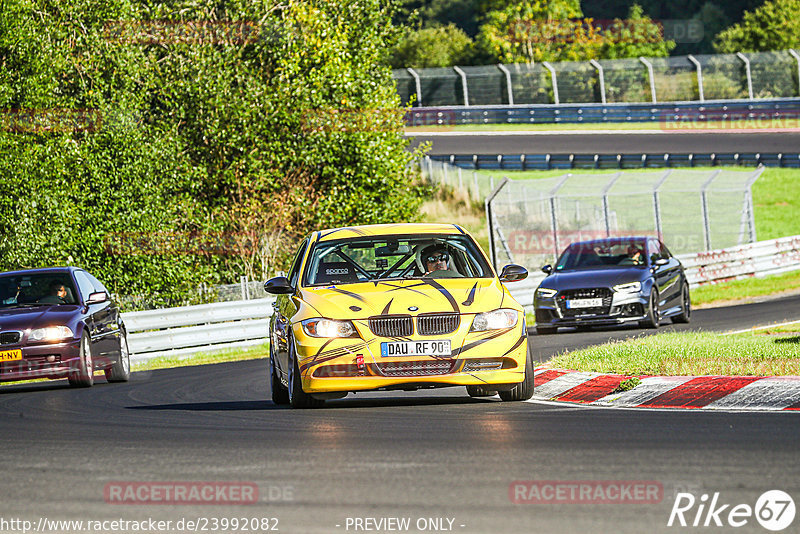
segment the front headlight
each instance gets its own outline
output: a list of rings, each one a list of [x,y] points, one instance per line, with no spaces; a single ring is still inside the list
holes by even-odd
[[[35,342],[44,341],[55,341],[74,337],[73,331],[68,326],[50,326],[52,327],[39,328],[31,330],[27,340]]]
[[[633,293],[641,291],[641,282],[636,281],[638,282],[634,282],[617,285],[613,287],[614,291],[622,293]]]
[[[518,323],[519,314],[516,310],[510,309],[499,309],[490,312],[480,313],[475,316],[470,331],[475,332],[509,328],[513,328]]]
[[[303,329],[306,334],[312,337],[325,338],[339,338],[358,337],[357,331],[351,321],[342,321],[320,318],[315,318],[302,321],[301,324]]]
[[[537,296],[540,298],[550,298],[554,297],[557,293],[557,290],[546,288],[539,287],[536,291]]]

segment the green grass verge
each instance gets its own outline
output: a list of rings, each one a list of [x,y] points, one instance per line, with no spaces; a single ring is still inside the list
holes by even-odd
[[[268,357],[269,351],[269,343],[248,347],[229,349],[198,353],[187,357],[160,357],[145,361],[133,366],[132,371],[144,371],[187,366],[202,365],[258,359]]]
[[[772,295],[787,291],[800,290],[800,270],[787,273],[759,278],[752,278],[701,286],[691,290],[691,298],[695,306],[718,303],[726,301],[744,300],[764,296]]]
[[[739,121],[710,121],[706,123],[694,124],[687,124],[682,127],[675,125],[667,125],[657,121],[613,123],[561,123],[539,124],[484,124],[462,125],[436,125],[408,127],[404,130],[409,133],[433,132],[506,131],[564,131],[581,130],[585,131],[598,130],[656,130],[690,132],[700,132],[717,129],[728,130],[762,129],[783,127],[794,128],[800,126],[796,121],[775,122],[754,120],[747,121],[741,120]]]
[[[631,375],[646,375],[669,376],[699,375],[768,376],[800,375],[800,334],[776,336],[751,334],[729,335],[706,333],[666,333],[658,335],[645,336],[621,342],[612,342],[578,351],[557,355],[545,364],[554,368]]]

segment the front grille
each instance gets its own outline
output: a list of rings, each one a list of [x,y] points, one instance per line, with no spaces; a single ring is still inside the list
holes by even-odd
[[[442,375],[450,373],[453,365],[453,361],[447,360],[436,360],[432,361],[414,361],[400,362],[382,363],[376,364],[383,375],[393,377],[402,377],[423,376]]]
[[[456,313],[449,313],[445,314],[430,314],[420,315],[417,319],[417,330],[420,335],[442,335],[451,333],[458,329],[460,322],[460,314]]]
[[[403,337],[412,336],[413,330],[412,317],[408,316],[382,316],[369,318],[369,325],[370,329],[374,335],[384,337]]]
[[[571,317],[583,315],[608,315],[613,297],[613,291],[608,288],[586,288],[582,289],[566,290],[559,292],[556,302],[563,317]],[[566,308],[566,301],[576,299],[587,299],[590,298],[602,298],[602,305],[598,307],[570,309]]]
[[[5,332],[0,333],[0,345],[4,345],[15,344],[19,343],[21,336],[21,332],[13,331]]]

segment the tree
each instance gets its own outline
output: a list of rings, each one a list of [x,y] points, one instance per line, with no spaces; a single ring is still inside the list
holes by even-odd
[[[676,45],[674,41],[664,41],[663,28],[652,20],[649,16],[645,15],[641,6],[634,4],[630,9],[627,19],[615,19],[611,25],[603,33],[603,45],[600,51],[600,57],[604,59],[612,59],[646,57],[666,57]]]
[[[390,62],[393,68],[414,67],[412,68],[441,67],[468,64],[473,51],[473,42],[465,33],[453,24],[446,26],[411,30],[404,34],[392,51]]]
[[[800,0],[769,0],[760,7],[751,12],[746,12],[741,22],[730,27],[718,34],[713,45],[717,51],[722,53],[751,52],[783,50],[800,46]]]

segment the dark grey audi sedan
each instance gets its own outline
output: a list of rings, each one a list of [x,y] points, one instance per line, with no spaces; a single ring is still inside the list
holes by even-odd
[[[554,334],[558,327],[577,327],[639,323],[642,327],[658,328],[661,319],[670,318],[674,323],[689,322],[691,313],[689,286],[682,265],[658,238],[642,236],[610,238],[572,243],[560,256],[555,266],[547,265],[541,269],[548,275],[541,283],[534,294],[535,315],[537,334]]]
[[[118,309],[107,289],[95,278],[85,270],[73,267],[59,267],[0,273],[0,382],[41,378],[68,378],[70,385],[87,387],[93,384],[95,371],[104,370],[108,382],[127,381],[130,375],[129,355],[125,330]]]

